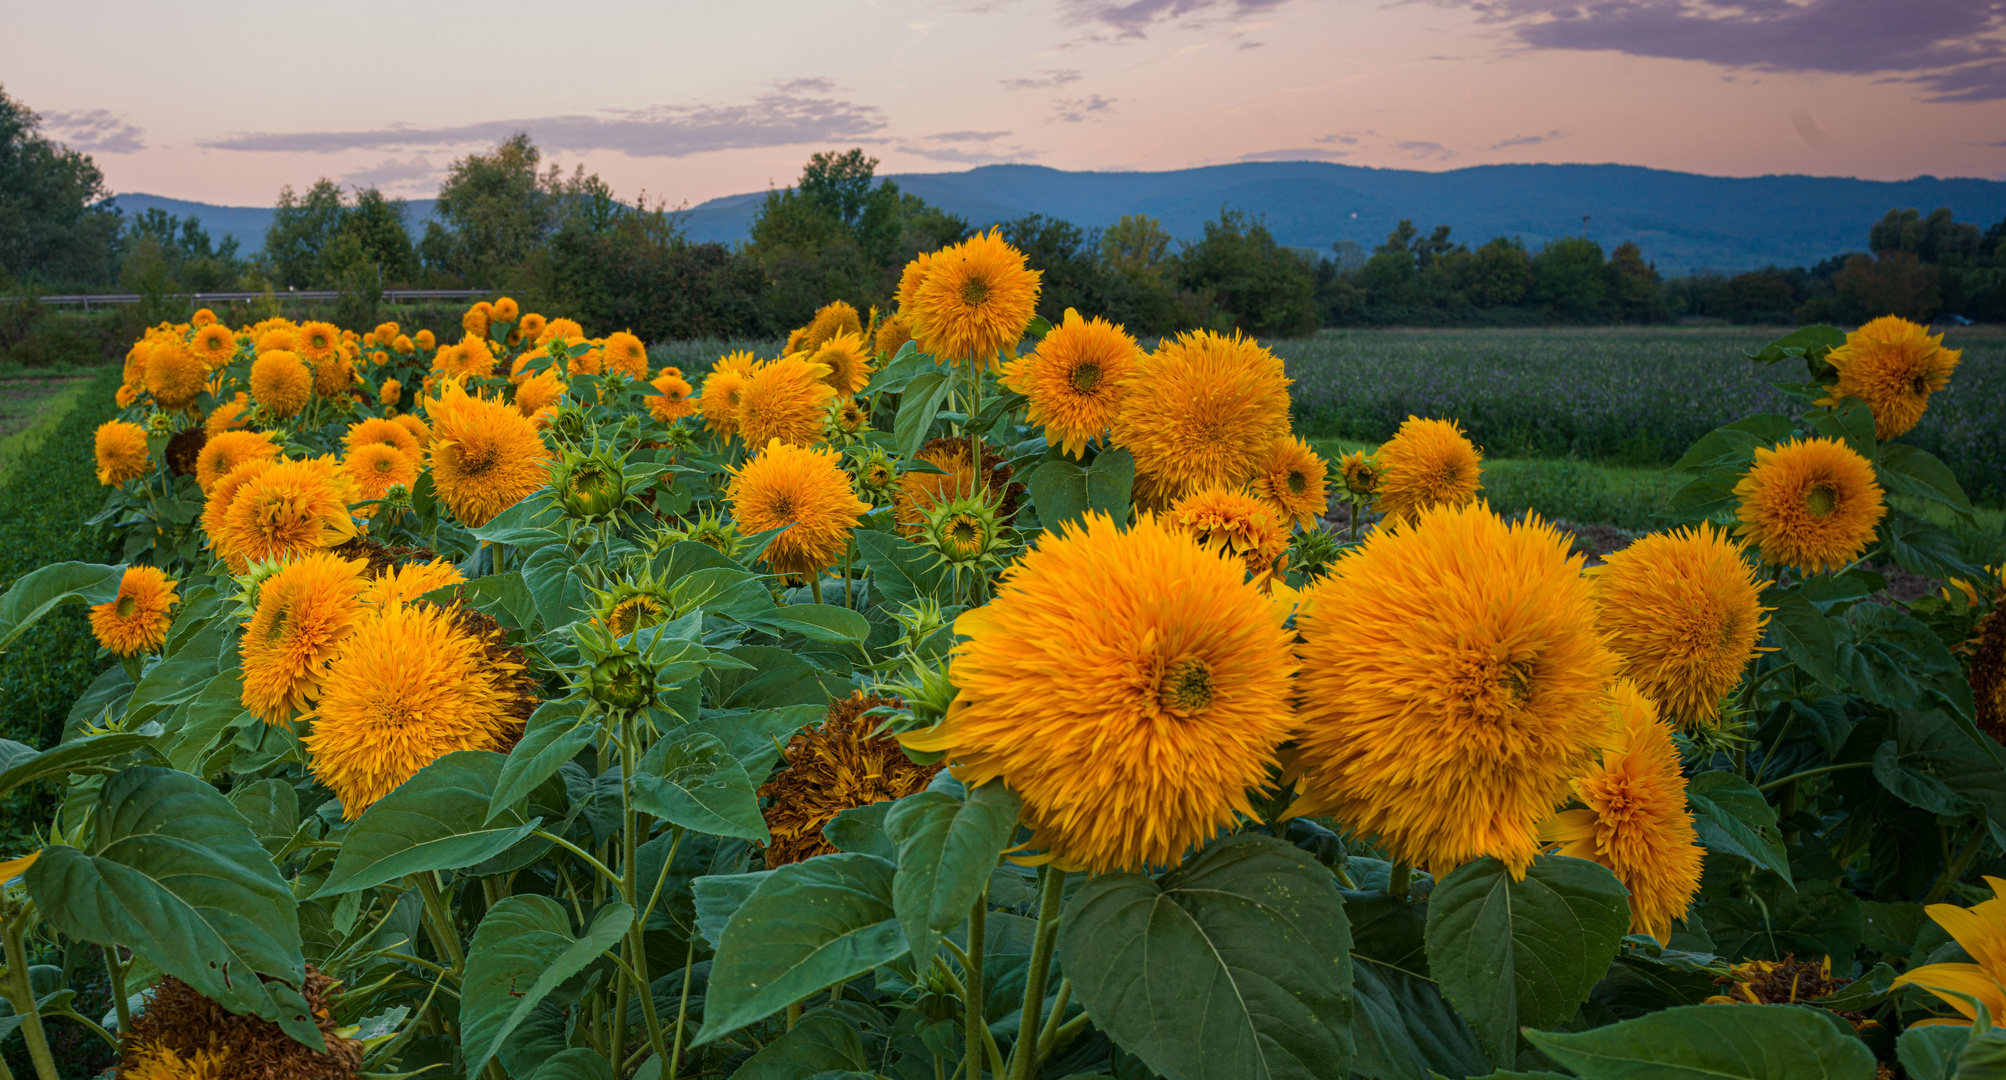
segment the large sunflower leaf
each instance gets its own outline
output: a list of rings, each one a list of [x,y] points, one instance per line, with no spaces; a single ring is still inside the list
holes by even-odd
[[[1577,1033],[1525,1032],[1525,1037],[1548,1056],[1586,1080],[1867,1080],[1875,1075],[1875,1057],[1863,1041],[1844,1032],[1844,1023],[1816,1009],[1792,1005],[1744,1005],[1729,1007],[1699,1005],[1675,1007],[1630,1020]]]
[[[98,793],[93,853],[62,845],[47,847],[26,874],[28,888],[42,914],[61,932],[79,940],[126,947],[234,1012],[248,1012],[278,1023],[290,1036],[319,1051],[325,1045],[296,987],[305,977],[297,901],[244,817],[216,789],[193,774],[142,765],[110,777]]]
[[[1516,1061],[1517,1032],[1521,1026],[1550,1027],[1569,1019],[1606,972],[1630,924],[1626,889],[1608,869],[1587,860],[1541,855],[1518,881],[1501,861],[1488,857],[1464,864],[1438,883],[1430,897],[1426,941],[1430,972],[1497,1061]]]
[[[1213,843],[1178,869],[1156,879],[1115,872],[1092,877],[1074,894],[1060,932],[1059,953],[1066,973],[1096,1026],[1168,1080],[1344,1080],[1352,1067],[1352,971],[1348,920],[1330,873],[1306,853],[1273,838],[1244,834]]]
[[[159,729],[155,727],[145,732],[116,732],[74,739],[42,751],[10,740],[0,739],[0,795],[32,781],[90,769],[146,749],[155,741]],[[155,761],[161,760],[158,755],[151,755]]]
[[[491,821],[512,805],[521,801],[593,741],[600,729],[596,716],[583,699],[569,698],[542,702],[530,717],[520,740],[507,756],[490,799],[486,820]]]
[[[0,650],[4,648],[51,610],[68,603],[101,604],[116,598],[125,567],[78,562],[63,562],[41,567],[19,578],[0,598]]]
[[[474,934],[468,953],[460,1009],[462,1051],[468,1062],[467,1074],[476,1075],[512,1032],[553,989],[583,969],[624,936],[634,922],[634,909],[620,902],[599,909],[583,935],[574,935],[565,908],[545,896],[517,895],[503,899],[487,912]]]
[[[666,737],[656,743],[641,760],[629,788],[636,809],[698,832],[742,838],[764,844],[770,840],[753,782],[720,739],[706,732],[692,732],[680,738]]]
[[[1005,848],[1016,833],[1021,800],[997,779],[968,792],[966,802],[940,792],[922,791],[891,804],[883,819],[885,833],[898,847],[898,872],[893,887],[893,900],[917,969],[925,971],[942,936],[965,921]]]
[[[525,820],[513,807],[490,819],[487,812],[504,764],[504,755],[488,751],[460,751],[438,759],[366,810],[345,837],[329,877],[312,898],[316,899],[374,887],[412,873],[471,866],[502,853],[528,836],[542,819]]]

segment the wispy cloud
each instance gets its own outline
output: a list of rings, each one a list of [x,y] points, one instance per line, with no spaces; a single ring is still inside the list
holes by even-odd
[[[1511,137],[1485,148],[1492,151],[1516,147],[1539,145],[1566,137],[1562,131],[1552,130],[1543,134],[1535,135],[1524,135]]]
[[[963,130],[925,135],[926,140],[951,143],[986,142],[1011,135],[1011,131],[986,131]]]
[[[1241,155],[1236,160],[1240,162],[1305,161],[1331,160],[1348,156],[1350,151],[1311,147],[1305,148],[1279,149]]]
[[[1394,149],[1404,152],[1416,160],[1445,160],[1453,156],[1454,152],[1439,142],[1419,140],[1408,140],[1395,143]]]
[[[1124,0],[1063,0],[1061,7],[1072,22],[1104,24],[1121,37],[1141,37],[1154,26],[1164,24],[1200,25],[1242,19],[1278,8],[1290,0]]]
[[[1541,49],[1613,51],[1635,56],[1691,60],[1768,72],[1815,72],[1871,76],[1918,85],[1935,102],[1970,102],[2006,99],[2006,3],[1992,0],[1722,0],[1705,4],[1691,0],[1435,0],[1445,6],[1469,8],[1485,21],[1504,25],[1521,44]]]
[[[38,115],[44,130],[72,149],[89,153],[130,153],[145,149],[144,130],[125,122],[123,117],[105,109],[73,112],[57,111],[42,112]]]
[[[1083,77],[1083,72],[1071,69],[1048,69],[1038,76],[1017,77],[1000,80],[1000,85],[1009,90],[1050,89],[1078,81]]]
[[[1109,113],[1118,99],[1106,98],[1096,92],[1084,98],[1070,99],[1061,99],[1055,102],[1052,120],[1073,123],[1081,122],[1096,114]]]
[[[528,131],[546,149],[577,152],[607,150],[638,157],[679,157],[719,150],[794,145],[865,136],[884,129],[887,123],[880,108],[827,96],[836,88],[828,79],[794,79],[747,103],[732,105],[664,105],[632,110],[604,110],[600,115],[564,115],[496,120],[444,126],[393,125],[367,130],[284,133],[244,133],[201,142],[206,148],[255,152],[328,153],[361,149],[440,149],[498,142],[519,131]]]
[[[443,168],[436,166],[422,155],[414,155],[407,161],[400,161],[394,157],[388,158],[379,164],[350,171],[344,174],[343,179],[352,187],[376,187],[405,191],[427,189],[445,174]]]

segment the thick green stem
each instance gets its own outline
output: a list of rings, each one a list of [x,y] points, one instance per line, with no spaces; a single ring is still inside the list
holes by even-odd
[[[789,1004],[786,1009],[786,1030],[791,1032],[799,1024],[804,1010],[802,1001],[797,1000]]]
[[[1759,786],[1758,791],[1768,791],[1792,782],[1820,774],[1873,767],[1871,762],[1855,762],[1820,767],[1799,772]]]
[[[669,1080],[678,1080],[680,1056],[683,1046],[694,955],[694,939],[692,938],[687,946],[684,976],[674,1035],[674,1041],[668,1066],[669,1070]]]
[[[811,595],[815,604],[821,605],[823,601],[821,582],[822,572],[819,568],[810,572]]]
[[[668,1048],[665,1042],[658,1011],[654,1003],[644,941],[645,917],[637,917],[627,936],[636,991],[641,997],[643,1019],[651,1048],[658,1057],[666,1056]],[[638,914],[640,907],[637,854],[640,834],[649,826],[648,821],[632,805],[627,784],[622,784],[622,793],[624,822],[622,864],[623,898]],[[625,777],[636,775],[639,756],[630,732],[623,723],[622,741]]]
[[[1038,920],[1023,1000],[1018,1038],[1013,1049],[1009,1075],[1015,1080],[1027,1080],[1035,1074],[1039,1066],[1038,1039],[1045,988],[1060,918],[1066,871],[1047,866],[1042,871]]]
[[[457,931],[443,903],[434,871],[426,871],[410,876],[416,880],[423,902],[434,945],[456,976],[464,973],[465,959]]]
[[[1054,1000],[1054,1008],[1044,1025],[1037,1039],[1038,1054],[1041,1061],[1049,1057],[1056,1034],[1062,1023],[1072,992],[1072,984],[1069,978],[1063,978]]]
[[[1388,895],[1406,900],[1411,890],[1412,867],[1403,860],[1393,864],[1389,873]]]
[[[103,946],[102,949],[114,1000],[119,1034],[123,1035],[131,1031],[130,1009],[124,976],[126,966],[118,959],[117,946]]]
[[[31,985],[25,947],[25,914],[16,913],[5,925],[4,940],[8,992],[17,1016],[22,1018],[21,1032],[40,1080],[60,1080],[47,1040]]]
[[[986,930],[986,887],[972,907],[969,919],[969,933],[964,970],[964,1004],[966,1024],[966,1060],[970,1080],[979,1080],[981,1073],[980,1063],[985,1050],[983,1039],[987,1027],[983,1009],[983,976],[982,972]]]

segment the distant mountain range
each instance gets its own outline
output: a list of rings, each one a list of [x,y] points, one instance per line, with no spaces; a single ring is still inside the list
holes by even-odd
[[[1704,269],[1732,272],[1768,265],[1809,265],[1832,255],[1864,249],[1868,227],[1890,208],[1950,206],[1959,219],[1988,225],[2006,216],[2006,181],[1924,177],[1892,182],[1795,175],[1727,178],[1622,165],[1491,165],[1432,173],[1315,162],[1262,162],[1158,172],[1072,172],[1031,165],[992,165],[956,173],[893,175],[901,188],[980,226],[1038,212],[1086,227],[1108,226],[1126,213],[1151,214],[1179,239],[1196,240],[1224,206],[1262,217],[1281,243],[1325,252],[1342,240],[1372,248],[1404,217],[1426,231],[1441,223],[1452,226],[1452,237],[1475,246],[1496,235],[1517,236],[1534,248],[1557,236],[1584,233],[1609,248],[1630,239],[1668,276]],[[271,208],[223,207],[137,194],[117,198],[128,214],[156,206],[178,215],[197,214],[212,234],[236,235],[246,252],[259,248]],[[682,226],[694,240],[744,240],[764,192],[711,199],[683,213]],[[414,227],[430,216],[436,200],[409,202]]]

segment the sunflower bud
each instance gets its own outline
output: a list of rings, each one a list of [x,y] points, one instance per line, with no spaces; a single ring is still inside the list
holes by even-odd
[[[881,447],[869,447],[854,459],[853,473],[862,498],[874,505],[882,505],[892,499],[898,476],[895,459]]]
[[[933,552],[938,564],[945,567],[955,579],[965,576],[984,578],[991,569],[1001,567],[1015,539],[1012,531],[1001,519],[996,506],[984,498],[986,491],[942,500],[923,510],[920,532],[915,539],[923,547]]]
[[[638,710],[649,704],[655,696],[656,688],[653,670],[635,653],[622,653],[603,659],[593,666],[589,678],[590,693],[595,700],[613,709],[624,711]]]
[[[1310,577],[1320,576],[1342,551],[1342,545],[1333,534],[1319,529],[1295,533],[1291,543],[1287,563],[1296,567],[1303,574]]]
[[[608,517],[626,501],[628,494],[621,462],[607,453],[596,451],[591,454],[567,452],[553,470],[553,485],[567,514],[583,521]]]

